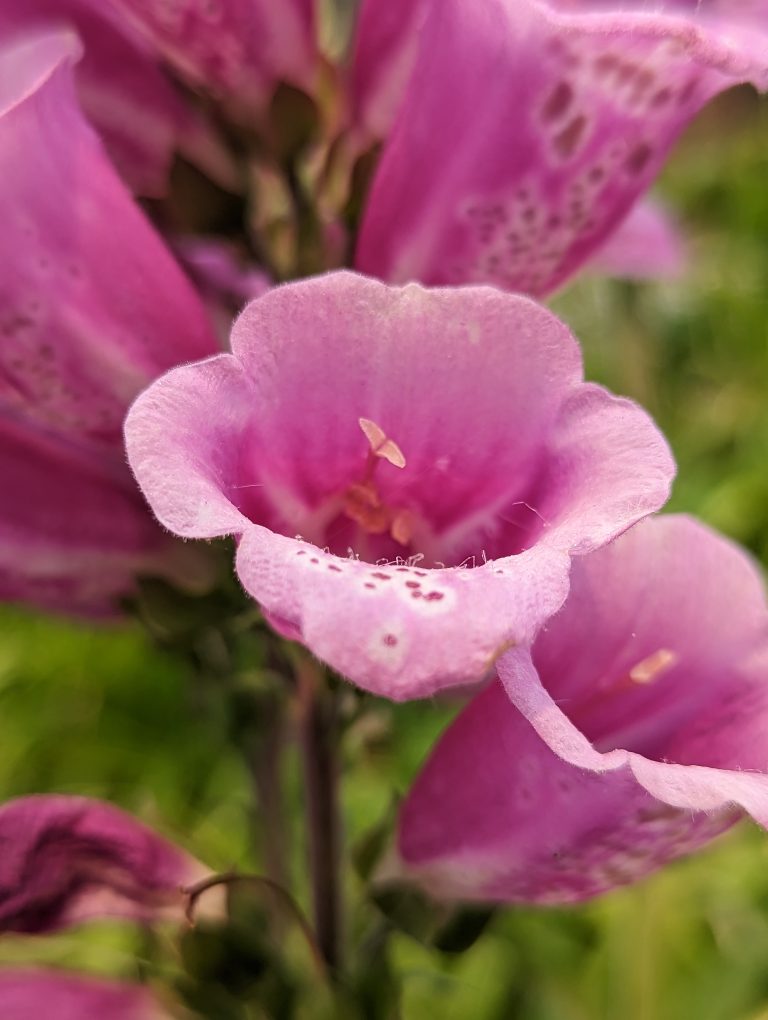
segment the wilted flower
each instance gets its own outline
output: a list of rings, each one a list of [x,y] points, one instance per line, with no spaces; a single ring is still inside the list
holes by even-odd
[[[482,677],[505,647],[528,639],[565,598],[570,554],[588,553],[663,504],[675,469],[663,438],[643,410],[583,380],[578,346],[562,322],[528,299],[485,288],[428,291],[415,284],[400,290],[347,272],[275,288],[248,306],[233,327],[232,352],[166,374],[138,398],[126,421],[127,450],[137,479],[162,524],[182,537],[238,536],[237,570],[242,582],[280,632],[296,638],[359,685],[394,698],[411,698]]]
[[[701,846],[747,813],[768,827],[768,610],[759,571],[739,549],[689,518],[672,516],[646,520],[607,547],[575,562],[568,600],[528,651],[516,648],[498,662],[499,680],[477,695],[440,740],[401,809],[399,847],[406,868],[439,896],[561,904],[581,900],[637,879],[666,862]]]
[[[165,919],[183,920],[188,899],[183,889],[210,874],[201,864],[127,814],[107,803],[76,796],[36,795],[14,800],[0,807],[0,844],[4,850],[0,859],[0,932],[49,933],[96,917],[119,917],[145,923]],[[215,896],[206,899],[206,909],[212,909]]]
[[[481,4],[447,0],[425,4],[424,13],[401,19],[397,32],[375,10],[371,0],[360,21],[361,31],[384,43],[380,52],[402,62],[413,47],[403,36],[424,16],[413,74],[386,74],[369,61],[373,44],[363,35],[356,43],[363,66],[352,79],[362,91],[363,123],[382,125],[379,109],[398,110],[377,168],[363,218],[355,265],[362,271],[398,283],[414,279],[430,284],[488,283],[540,296],[564,282],[600,247],[655,178],[674,140],[694,115],[718,92],[741,81],[768,87],[768,13],[762,4],[666,0],[654,5],[588,0],[490,0]],[[404,98],[399,106],[392,95],[407,81]]]
[[[63,31],[13,39],[0,51],[0,212],[4,224],[0,245],[0,459],[5,495],[0,512],[0,597],[28,600],[45,606],[92,613],[114,613],[119,598],[132,590],[136,574],[144,572],[180,578],[190,577],[189,554],[160,531],[148,515],[125,464],[121,431],[125,410],[136,393],[169,366],[213,352],[218,347],[199,298],[117,176],[78,108],[73,89],[71,64],[78,52],[72,33]]]

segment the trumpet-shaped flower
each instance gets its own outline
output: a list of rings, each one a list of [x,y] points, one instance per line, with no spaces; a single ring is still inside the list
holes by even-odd
[[[583,381],[579,348],[564,324],[529,299],[485,288],[428,291],[415,284],[401,289],[344,272],[274,288],[246,307],[233,328],[232,352],[169,372],[140,396],[126,420],[127,451],[138,482],[162,524],[187,539],[238,536],[237,569],[241,581],[280,632],[301,640],[322,659],[366,689],[394,698],[411,698],[482,677],[504,648],[528,640],[566,595],[569,558],[603,544],[665,502],[674,468],[667,446],[648,416],[636,406]]]
[[[567,904],[635,880],[670,860],[700,847],[747,813],[768,827],[768,609],[759,572],[740,550],[689,518],[672,516],[645,520],[611,545],[574,563],[569,600],[539,635],[531,651],[512,650],[498,664],[499,679],[476,696],[440,740],[410,792],[400,818],[399,846],[406,868],[439,896]]]
[[[13,39],[0,49],[0,212],[4,224],[0,244],[0,452],[5,494],[0,511],[0,597],[24,598],[48,606],[90,612],[112,612],[139,572],[179,575],[186,555],[155,526],[135,489],[122,451],[122,421],[128,404],[138,391],[169,366],[215,351],[216,343],[200,299],[124,188],[77,106],[71,74],[78,44],[70,32],[58,31]]]
[[[412,75],[386,74],[369,61],[358,73],[362,121],[382,122],[376,110],[399,108],[367,201],[355,263],[360,270],[397,283],[415,279],[431,285],[483,282],[538,295],[558,287],[602,245],[654,179],[679,132],[713,95],[738,82],[768,87],[768,14],[763,3],[668,0],[653,5],[593,0],[493,0],[480,4],[440,0],[428,4]],[[401,60],[409,52],[407,20],[401,19],[402,32],[382,50]],[[362,18],[357,52],[369,52],[365,32],[383,32],[379,17]],[[406,80],[405,95],[398,108],[393,96]]]

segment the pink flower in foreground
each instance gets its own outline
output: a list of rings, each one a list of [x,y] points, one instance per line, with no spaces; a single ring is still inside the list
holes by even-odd
[[[363,124],[386,125],[380,109],[399,109],[368,196],[355,262],[359,270],[398,283],[414,279],[430,284],[486,282],[517,291],[543,295],[561,284],[595,253],[654,179],[675,139],[694,115],[718,92],[741,81],[768,87],[768,11],[763,3],[667,0],[654,5],[560,0],[487,0],[483,3],[437,0],[428,4],[412,76],[370,63],[367,31],[387,39],[380,17],[362,17],[356,51],[367,61],[352,75]],[[419,19],[407,3],[411,15],[382,49],[383,60],[404,61],[413,42],[403,37]],[[404,98],[398,107],[396,93],[407,80]]]
[[[122,422],[129,403],[153,378],[172,365],[208,354],[218,348],[199,298],[118,178],[76,103],[71,75],[78,44],[70,32],[62,31],[13,39],[0,49],[0,290],[0,465],[5,495],[0,508],[0,598],[20,599],[59,609],[100,614],[115,612],[119,598],[132,590],[136,573],[155,573],[184,579],[192,567],[188,551],[168,539],[149,516],[126,466],[122,444]]]
[[[584,899],[639,878],[668,861],[703,845],[746,813],[768,827],[768,610],[759,571],[739,549],[689,518],[672,516],[646,520],[608,547],[574,563],[569,599],[538,637],[531,652],[514,649],[497,664],[500,680],[476,696],[439,741],[401,809],[399,847],[407,869],[437,895],[478,899],[565,903]]]
[[[0,1015],[5,1020],[39,1020],[43,1017],[50,1017],[56,1020],[162,1020],[170,1017],[146,988],[107,980],[75,976],[53,971],[0,969]]]
[[[187,898],[183,889],[210,874],[201,864],[127,814],[107,803],[76,796],[39,795],[19,799],[0,806],[0,931],[42,934],[98,917],[119,917],[143,923],[165,919],[184,920]],[[205,900],[206,909],[214,908],[210,897]]]
[[[596,549],[666,501],[674,469],[667,445],[643,410],[583,381],[579,348],[563,323],[528,299],[485,288],[426,290],[415,284],[401,290],[344,271],[276,288],[247,306],[233,328],[231,353],[171,371],[140,396],[126,419],[127,451],[137,479],[159,520],[177,535],[199,539],[234,533],[239,539],[236,567],[243,584],[280,632],[301,640],[321,658],[366,689],[400,700],[481,678],[505,647],[529,640],[542,621],[558,608],[566,594],[569,557]]]

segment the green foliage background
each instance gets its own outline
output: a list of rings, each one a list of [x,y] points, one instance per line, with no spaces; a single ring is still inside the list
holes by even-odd
[[[689,236],[691,267],[681,280],[639,284],[584,278],[553,302],[583,341],[589,376],[645,404],[669,437],[680,467],[671,509],[693,512],[749,547],[765,566],[768,562],[768,106],[746,91],[727,95],[700,119],[670,162],[659,187]],[[400,1006],[369,1015],[452,1020],[758,1020],[768,1016],[768,837],[746,823],[700,856],[576,911],[513,909],[495,915],[483,937],[464,953],[448,956],[399,932],[392,939],[391,965],[400,989]],[[154,647],[138,626],[98,630],[5,608],[0,619],[0,798],[40,791],[72,792],[107,798],[133,811],[216,869],[259,870],[251,778],[233,743],[233,701],[191,678],[184,662]],[[394,708],[370,701],[363,722],[348,729],[345,739],[344,807],[348,841],[353,844],[385,815],[395,793],[402,791],[452,709],[432,703]],[[146,974],[157,948],[117,924],[47,940],[0,940],[0,965],[33,960],[135,978]],[[321,997],[306,995],[309,979],[299,978],[299,1003],[274,1015],[310,1017],[342,1015]],[[350,931],[366,920],[362,885],[348,865],[348,897],[354,908]],[[258,1005],[239,1011],[214,1005],[207,1012],[215,1018],[273,1015]],[[290,771],[287,786],[291,817],[300,815],[300,779]],[[303,893],[302,848],[298,832],[292,859],[300,897]],[[161,936],[169,964],[175,966],[170,934]],[[245,666],[242,682],[259,685]],[[362,962],[364,980],[376,977]]]

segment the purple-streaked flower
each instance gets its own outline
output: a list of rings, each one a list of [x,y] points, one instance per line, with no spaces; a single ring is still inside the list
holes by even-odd
[[[585,899],[639,878],[672,859],[695,850],[747,814],[768,827],[768,609],[760,573],[740,549],[687,517],[673,516],[645,520],[609,546],[574,562],[569,600],[538,636],[531,651],[512,649],[498,664],[499,679],[476,696],[441,738],[406,799],[400,818],[399,849],[407,870],[439,896],[562,904]]]
[[[99,614],[115,612],[119,598],[132,590],[136,574],[149,572],[183,579],[191,568],[188,552],[158,529],[147,512],[126,465],[122,445],[122,420],[131,399],[153,379],[172,365],[209,354],[218,348],[204,309],[196,293],[120,181],[77,106],[72,79],[72,63],[78,53],[74,35],[64,30],[14,38],[0,50],[0,212],[4,225],[0,245],[0,459],[5,494],[0,511],[0,597],[25,600],[53,608]]]
[[[0,969],[0,1015],[6,1020],[37,1020],[45,1016],[54,1017],[58,1020],[162,1020],[171,1016],[145,987],[90,977],[70,975],[57,971]]]
[[[124,812],[107,803],[82,797],[59,795],[33,795],[0,806],[0,932],[46,934],[91,919],[116,916],[144,924],[165,919],[183,921],[188,900],[184,889],[210,874],[199,862]],[[215,894],[205,902],[206,909],[214,909]]]
[[[365,61],[350,80],[358,85],[362,124],[386,124],[380,109],[398,110],[375,175],[363,219],[355,263],[361,271],[397,283],[415,279],[428,284],[488,283],[537,295],[548,293],[566,280],[597,251],[652,182],[678,134],[710,98],[740,81],[768,87],[768,11],[763,3],[678,0],[620,5],[606,0],[490,0],[479,5],[458,0],[428,2],[412,75],[400,67],[412,48],[413,10],[381,52],[393,54],[391,74],[369,60],[369,33],[387,38],[379,17],[364,9],[356,50]],[[396,94],[405,82],[405,94],[398,106]]]
[[[240,580],[280,632],[303,641],[319,657],[366,689],[397,699],[416,697],[482,677],[505,648],[528,639],[565,598],[570,555],[591,552],[664,503],[675,467],[663,438],[643,410],[583,380],[579,347],[563,323],[528,299],[487,288],[428,290],[416,285],[396,289],[345,271],[275,288],[246,307],[232,330],[232,352],[169,372],[140,396],[126,419],[126,440],[130,463],[153,510],[168,530],[190,539],[235,534],[239,541],[236,565]]]

